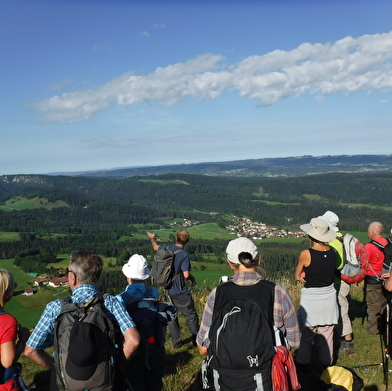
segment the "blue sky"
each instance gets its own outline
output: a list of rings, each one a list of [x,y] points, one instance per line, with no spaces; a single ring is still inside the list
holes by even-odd
[[[0,174],[31,174],[80,171],[110,168],[311,155],[391,154],[392,102],[392,2],[388,0],[325,1],[311,0],[208,1],[56,0],[0,0],[0,136]]]

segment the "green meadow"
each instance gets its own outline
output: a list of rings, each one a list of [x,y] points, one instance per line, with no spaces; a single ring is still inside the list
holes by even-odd
[[[184,227],[180,225],[184,220],[177,219],[177,225],[164,229],[155,229],[146,227],[138,227],[141,231],[145,228],[145,232],[138,232],[133,235],[134,238],[141,239],[145,239],[148,232],[154,232],[159,239],[163,243],[168,243],[171,235],[175,235],[178,230],[182,229],[186,229],[190,234],[191,238],[200,239],[212,240],[216,239],[230,240],[236,238],[231,234],[229,234],[227,230],[218,226],[219,225],[215,223],[211,223],[199,224],[194,226]],[[122,236],[120,239],[121,241],[132,240],[132,236]]]
[[[50,210],[54,208],[63,207],[68,207],[68,204],[66,202],[59,200],[53,203],[49,202],[47,198],[39,198],[37,197],[32,199],[28,199],[24,197],[18,197],[13,197],[8,200],[1,205],[0,206],[0,210],[7,211],[28,209],[45,208]]]
[[[0,241],[3,242],[10,242],[17,241],[18,239],[18,233],[16,232],[8,232],[0,231]]]

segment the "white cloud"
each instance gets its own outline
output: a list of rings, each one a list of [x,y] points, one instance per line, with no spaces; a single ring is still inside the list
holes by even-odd
[[[149,32],[145,30],[144,32],[143,30],[143,32],[139,34],[139,38],[145,38],[150,36],[150,33]]]
[[[154,101],[160,105],[171,106],[190,96],[199,100],[216,99],[226,91],[238,90],[240,96],[256,99],[263,105],[271,105],[283,99],[301,95],[307,92],[314,94],[318,97],[339,92],[353,93],[359,91],[384,91],[392,89],[392,32],[383,34],[365,35],[358,38],[346,37],[333,43],[319,44],[305,43],[290,51],[277,50],[260,56],[251,56],[236,64],[229,65],[223,64],[224,56],[209,54],[200,55],[186,62],[157,68],[153,73],[146,75],[135,75],[129,72],[109,82],[94,90],[78,91],[50,98],[37,104],[37,109],[44,113],[43,119],[51,121],[70,122],[87,120],[105,109],[119,105],[137,105],[147,101]]]

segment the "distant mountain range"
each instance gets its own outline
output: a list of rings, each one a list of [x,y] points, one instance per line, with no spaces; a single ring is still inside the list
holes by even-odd
[[[221,162],[213,162],[186,164],[153,166],[118,168],[103,170],[97,170],[81,172],[62,172],[50,173],[49,175],[85,176],[102,177],[113,177],[117,178],[135,176],[157,175],[171,173],[183,173],[213,176],[250,177],[291,177],[333,172],[356,172],[392,170],[392,155],[348,155],[324,156],[316,157],[307,155],[296,157],[255,159]]]

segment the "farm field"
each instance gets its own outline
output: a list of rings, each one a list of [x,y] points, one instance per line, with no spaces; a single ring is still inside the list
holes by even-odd
[[[18,233],[16,232],[8,232],[0,231],[0,242],[10,242],[17,241],[18,239]]]
[[[24,197],[13,197],[8,200],[0,206],[0,210],[6,211],[30,209],[42,208],[51,209],[61,207],[67,207],[68,205],[63,201],[57,201],[53,203],[48,201],[48,199],[44,198],[39,198],[37,197],[32,199],[28,199]]]

